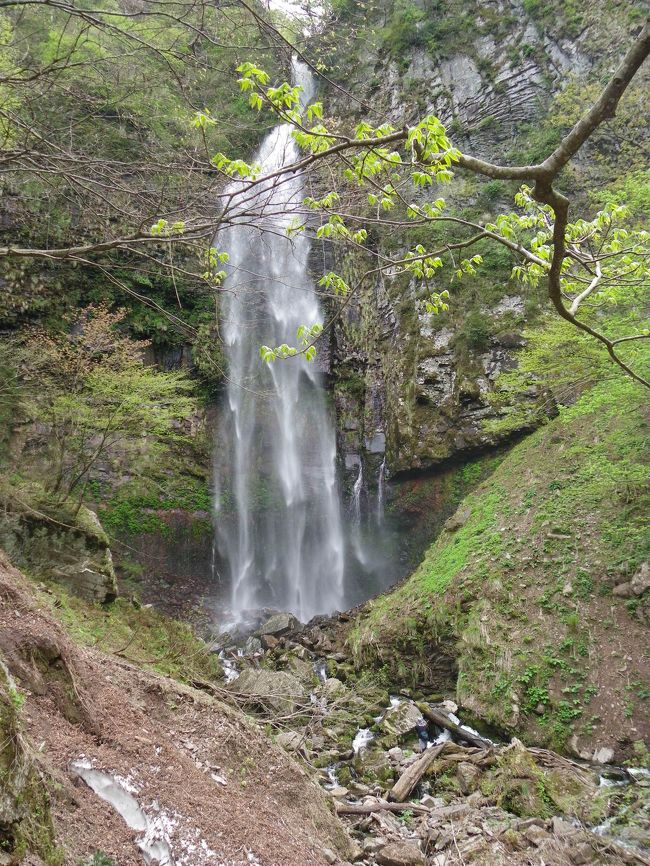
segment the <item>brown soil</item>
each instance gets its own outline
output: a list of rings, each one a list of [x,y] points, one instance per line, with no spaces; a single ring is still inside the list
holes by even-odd
[[[332,815],[325,795],[300,766],[275,745],[251,722],[208,694],[138,668],[121,659],[75,645],[46,609],[35,601],[28,582],[0,552],[0,651],[28,698],[22,712],[24,728],[51,783],[52,809],[58,842],[66,850],[65,864],[72,866],[101,850],[122,866],[139,866],[143,861],[135,843],[136,836],[113,809],[73,775],[69,764],[83,755],[98,768],[128,779],[142,807],[150,808],[154,801],[177,822],[171,840],[204,841],[216,856],[208,859],[198,851],[178,863],[248,864],[257,862],[262,866],[318,866],[326,862],[321,853],[324,846],[346,852],[349,843],[338,819]],[[225,778],[226,785],[212,778],[212,774]]]

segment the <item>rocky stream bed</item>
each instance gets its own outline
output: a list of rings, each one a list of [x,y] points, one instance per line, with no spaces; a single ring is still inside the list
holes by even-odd
[[[228,696],[246,711],[258,717],[279,744],[304,762],[332,798],[333,809],[343,820],[353,841],[353,862],[370,866],[445,866],[453,864],[543,864],[650,863],[650,772],[644,767],[619,767],[604,763],[608,755],[595,755],[592,761],[576,760],[490,732],[480,732],[463,723],[463,713],[448,696],[385,690],[377,673],[355,671],[345,650],[346,615],[330,620],[322,618],[302,627],[289,613],[265,612],[246,628],[221,635],[212,646],[222,659]],[[322,852],[329,863],[341,863],[334,849]],[[640,766],[648,756],[639,756]]]

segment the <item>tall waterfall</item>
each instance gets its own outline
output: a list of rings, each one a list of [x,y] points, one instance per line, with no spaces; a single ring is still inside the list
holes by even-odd
[[[310,241],[302,234],[286,234],[304,197],[304,178],[293,173],[247,192],[244,184],[233,184],[229,192],[235,194],[235,218],[242,222],[220,232],[215,245],[230,254],[221,315],[221,330],[228,362],[227,393],[217,437],[215,455],[217,540],[220,556],[229,573],[232,611],[238,617],[246,610],[266,605],[291,611],[304,622],[316,614],[344,607],[344,545],[336,471],[335,434],[318,368],[300,356],[267,364],[260,360],[260,345],[295,345],[297,327],[323,321],[322,312],[308,268]],[[256,157],[265,175],[293,162],[300,155],[288,125],[279,125],[265,138]],[[314,94],[309,68],[296,60],[293,67],[295,83],[302,85],[305,102]],[[256,227],[246,224],[246,211],[263,214]]]

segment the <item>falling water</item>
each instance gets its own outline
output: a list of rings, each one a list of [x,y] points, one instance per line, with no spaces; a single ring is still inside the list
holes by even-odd
[[[268,364],[260,361],[260,345],[295,345],[297,327],[322,322],[323,318],[308,267],[310,243],[303,233],[289,233],[305,194],[302,176],[290,173],[247,192],[244,185],[233,184],[236,224],[219,233],[217,247],[229,253],[221,324],[229,371],[226,399],[216,443],[215,469],[218,548],[230,576],[233,613],[239,617],[248,609],[269,605],[291,611],[304,622],[317,613],[330,612],[344,605],[344,547],[336,472],[335,436],[318,369],[301,356]],[[279,125],[265,138],[256,157],[266,175],[295,161],[299,154],[289,125]],[[308,101],[314,91],[308,68],[294,61],[294,79],[303,89],[303,99]],[[256,212],[257,226],[246,225],[246,213]]]
[[[358,474],[353,487],[352,497],[350,503],[350,539],[352,551],[356,562],[364,569],[368,564],[368,554],[363,537],[363,516],[362,499],[364,492],[363,463],[360,460]]]
[[[386,468],[386,459],[384,458],[380,466],[377,485],[377,509],[376,513],[378,526],[382,526],[384,519],[385,480]]]
[[[354,522],[356,526],[360,527],[362,518],[361,503],[361,499],[363,491],[363,466],[360,461],[358,475],[353,487],[352,508]]]

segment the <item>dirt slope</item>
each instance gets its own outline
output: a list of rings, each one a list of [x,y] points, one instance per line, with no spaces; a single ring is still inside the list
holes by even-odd
[[[324,795],[293,760],[268,740],[253,724],[209,695],[72,642],[35,597],[29,583],[0,552],[0,653],[18,688],[12,703],[22,705],[19,715],[27,750],[41,770],[50,796],[56,847],[40,845],[41,856],[47,863],[81,864],[97,852],[103,852],[121,866],[135,866],[144,862],[135,842],[139,834],[129,829],[120,816],[72,772],[69,764],[83,756],[97,768],[120,776],[148,816],[166,829],[177,864],[259,864],[263,866],[316,866],[323,863],[322,847],[346,849],[348,843],[339,821],[331,815]],[[25,862],[41,863],[34,855]]]

